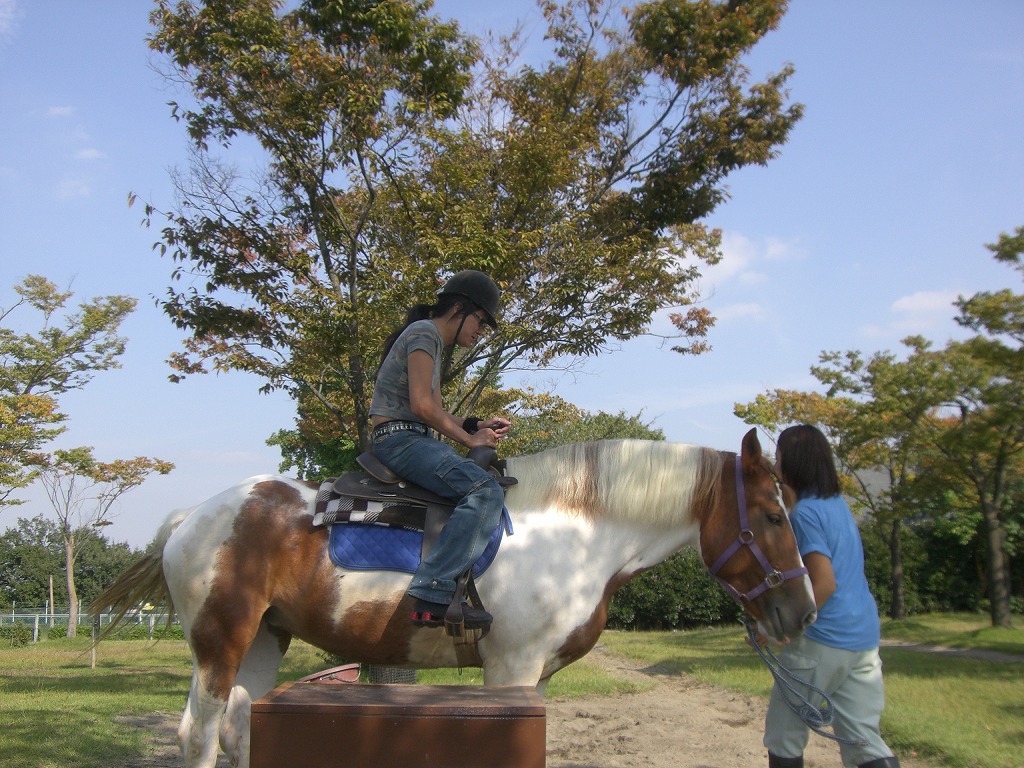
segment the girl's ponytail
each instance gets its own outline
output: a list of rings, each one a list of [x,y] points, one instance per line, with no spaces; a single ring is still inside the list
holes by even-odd
[[[417,321],[439,317],[447,313],[450,308],[456,304],[466,304],[467,302],[461,297],[449,295],[440,295],[437,303],[433,304],[419,303],[412,306],[407,312],[404,323],[393,331],[385,341],[381,358],[381,366],[386,359],[394,344],[407,327]]]

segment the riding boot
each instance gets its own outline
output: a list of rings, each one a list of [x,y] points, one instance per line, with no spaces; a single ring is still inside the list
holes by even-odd
[[[875,759],[865,763],[860,764],[857,768],[900,768],[900,764],[898,758],[894,755],[892,756]]]
[[[782,757],[769,752],[768,755],[768,762],[769,768],[803,768],[804,764],[802,755],[795,757]]]

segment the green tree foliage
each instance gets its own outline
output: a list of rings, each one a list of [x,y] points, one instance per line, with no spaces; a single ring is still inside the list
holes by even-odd
[[[11,493],[30,484],[36,476],[33,461],[42,446],[65,429],[60,424],[67,417],[58,410],[58,397],[66,392],[84,387],[97,372],[119,367],[118,359],[123,352],[126,340],[118,335],[120,324],[135,308],[136,300],[126,296],[99,297],[79,305],[77,311],[70,311],[67,306],[74,292],[59,290],[55,284],[38,275],[30,275],[14,288],[18,298],[9,308],[0,308],[0,387],[0,506],[20,504],[21,500],[9,498]],[[21,329],[34,323],[38,329],[34,332],[21,332],[14,324],[19,312],[35,312],[33,323],[20,322]]]
[[[42,445],[63,431],[63,427],[55,426],[63,417],[57,410],[55,399],[45,396],[0,394],[0,507],[22,504],[23,500],[10,497],[13,492],[30,484],[35,478],[35,473],[23,461],[31,455]]]
[[[688,629],[735,622],[741,617],[742,610],[708,573],[699,553],[691,549],[686,549],[630,581],[616,592],[609,606],[608,627],[642,630]]]
[[[513,428],[500,446],[503,455],[521,455],[535,453],[560,445],[608,439],[629,438],[651,440],[664,440],[664,433],[642,419],[642,414],[629,415],[621,411],[616,415],[601,411],[589,412],[553,395],[527,390],[510,389],[500,392],[508,398],[505,404],[490,410],[512,414]]]
[[[1011,626],[1011,577],[1008,560],[1020,545],[1021,497],[1019,491],[1024,473],[1024,376],[1024,294],[1006,289],[996,292],[982,292],[957,300],[958,323],[977,334],[966,341],[950,344],[948,372],[956,391],[950,402],[952,424],[939,446],[952,467],[971,486],[984,523],[987,556],[986,569],[992,626]],[[997,260],[1012,267],[1024,278],[1024,227],[1018,227],[1013,234],[1002,234],[997,243],[988,246]]]
[[[1024,426],[1019,417],[1024,400],[1024,296],[1007,289],[958,299],[958,322],[978,335],[937,350],[919,336],[903,340],[908,350],[903,360],[886,351],[864,359],[859,352],[824,353],[812,373],[826,388],[826,395],[775,390],[735,409],[743,420],[772,429],[802,421],[821,425],[831,437],[836,453],[850,481],[844,488],[867,514],[865,522],[888,547],[890,614],[899,619],[907,612],[902,544],[905,525],[912,522],[919,534],[948,550],[971,553],[973,541],[982,557],[970,557],[978,590],[986,596],[994,627],[1010,625],[1012,584],[1009,563],[1021,548],[1021,486],[1024,479]],[[929,584],[965,595],[963,569],[922,566]],[[1021,270],[1024,229],[1003,237],[991,248],[998,259]],[[880,471],[885,482],[871,482]],[[925,558],[934,564],[935,552]]]
[[[70,608],[68,637],[76,636],[78,594],[77,590],[76,567],[83,545],[83,531],[87,538],[97,529],[109,524],[116,511],[114,504],[123,494],[141,485],[151,472],[166,474],[175,468],[172,463],[150,457],[140,457],[103,462],[96,460],[90,447],[81,447],[68,450],[56,450],[52,456],[40,458],[39,477],[58,519],[57,531],[63,545],[65,580]]]
[[[54,591],[56,600],[66,604],[66,592],[61,575],[63,571],[63,546],[55,523],[40,516],[31,519],[19,518],[16,527],[7,529],[0,537],[0,599],[4,607],[17,606],[42,606],[49,601],[50,578],[55,577]]]
[[[19,518],[16,526],[5,531],[0,537],[0,606],[9,608],[13,606],[40,608],[49,601],[50,579],[53,578],[53,594],[55,605],[62,607],[68,605],[66,581],[63,577],[65,562],[64,544],[57,523],[40,515],[30,519]],[[78,552],[76,568],[78,591],[82,601],[89,602],[118,577],[139,555],[123,543],[111,543],[94,529],[83,529],[77,532]]]
[[[861,528],[871,527],[886,546],[888,573],[885,603],[892,618],[906,617],[906,588],[902,548],[906,521],[918,517],[925,506],[922,495],[931,493],[920,470],[937,432],[943,430],[942,407],[946,391],[937,387],[941,361],[930,349],[930,343],[917,336],[903,340],[908,352],[902,361],[890,352],[876,353],[866,358],[859,352],[825,352],[811,372],[826,389],[826,395],[775,390],[736,410],[737,416],[773,431],[792,423],[805,422],[819,425],[829,437],[843,475],[844,489],[856,511],[866,513]]]
[[[383,339],[411,304],[431,297],[444,276],[460,268],[483,268],[505,287],[501,329],[452,361],[447,396],[452,412],[468,412],[502,373],[521,365],[554,365],[648,331],[655,311],[672,311],[675,350],[701,353],[712,318],[694,302],[700,264],[718,260],[719,235],[697,223],[726,198],[724,181],[732,171],[773,158],[802,110],[785,104],[789,68],[753,84],[740,59],[783,15],[783,0],[726,3],[665,0],[641,3],[621,17],[607,1],[542,2],[551,54],[542,64],[522,64],[514,35],[484,53],[454,25],[429,14],[429,2],[349,3],[306,0],[287,10],[273,0],[211,0],[205,3],[160,1],[153,17],[152,48],[167,56],[172,76],[190,86],[195,107],[173,106],[174,116],[185,123],[196,152],[191,173],[178,177],[181,204],[171,213],[146,206],[147,222],[166,216],[158,245],[177,265],[162,309],[192,337],[172,361],[178,375],[238,368],[263,376],[267,388],[287,388],[299,403],[299,434],[331,434],[364,447],[368,441],[366,409]],[[228,165],[231,144],[257,141],[265,164],[245,175]]]
[[[293,470],[299,479],[304,480],[317,481],[342,474],[357,468],[356,459],[361,451],[350,439],[337,437],[331,434],[304,434],[291,430],[280,430],[268,439],[267,444],[277,446],[283,455],[278,471],[285,472]]]

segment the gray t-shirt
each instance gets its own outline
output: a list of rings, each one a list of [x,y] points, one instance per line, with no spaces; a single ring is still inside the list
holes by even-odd
[[[428,353],[434,362],[431,390],[436,391],[440,384],[441,367],[443,352],[443,340],[435,323],[430,320],[420,320],[409,325],[394,343],[378,374],[370,406],[370,415],[399,420],[422,421],[411,409],[408,370],[408,358],[413,351],[422,350]]]

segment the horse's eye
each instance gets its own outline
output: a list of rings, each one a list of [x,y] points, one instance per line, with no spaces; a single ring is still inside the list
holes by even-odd
[[[767,514],[768,519],[771,524],[777,526],[782,526],[784,523],[784,515],[776,512],[772,512]]]

